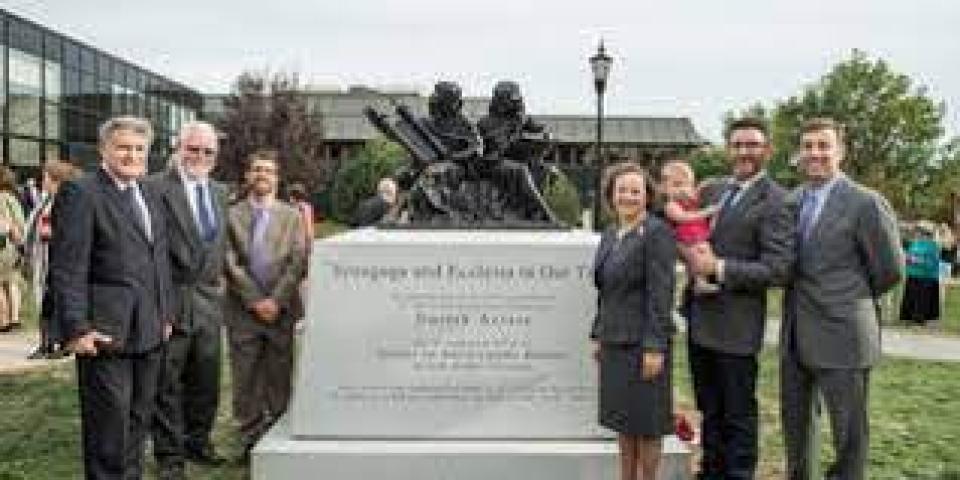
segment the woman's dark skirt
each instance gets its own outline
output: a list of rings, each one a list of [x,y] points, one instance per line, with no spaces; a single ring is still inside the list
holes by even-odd
[[[671,349],[665,352],[664,368],[660,375],[649,381],[643,381],[641,368],[643,349],[638,345],[602,344],[600,356],[599,392],[599,424],[621,434],[636,436],[662,436],[673,432],[672,373]]]
[[[900,314],[901,320],[922,324],[940,317],[940,289],[938,280],[912,277],[907,277],[904,288]]]

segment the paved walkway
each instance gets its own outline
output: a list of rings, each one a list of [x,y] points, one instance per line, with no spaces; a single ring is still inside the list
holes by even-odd
[[[0,374],[14,373],[44,368],[49,366],[71,361],[71,357],[52,361],[48,360],[30,360],[26,358],[35,346],[37,342],[37,335],[35,331],[27,331],[19,330],[14,332],[0,333]]]
[[[960,362],[960,337],[940,336],[934,333],[917,333],[891,328],[885,328],[882,334],[882,350],[886,356],[912,359],[925,360]],[[779,335],[780,321],[773,319],[768,319],[765,337],[765,343],[769,345],[777,345],[779,341]],[[678,325],[681,330],[685,329],[685,322],[679,315],[677,319]]]

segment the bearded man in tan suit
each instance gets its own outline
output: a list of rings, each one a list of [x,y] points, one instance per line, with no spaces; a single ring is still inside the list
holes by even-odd
[[[229,299],[227,323],[231,352],[234,415],[239,424],[244,450],[241,462],[249,462],[249,453],[258,440],[286,410],[291,390],[294,325],[302,310],[298,287],[305,274],[307,261],[304,228],[301,217],[296,209],[276,199],[279,175],[276,151],[259,151],[250,155],[246,176],[248,197],[230,209],[228,217],[228,239],[227,268]]]

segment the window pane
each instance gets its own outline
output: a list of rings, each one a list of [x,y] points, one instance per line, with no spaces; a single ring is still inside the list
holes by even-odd
[[[93,111],[97,110],[97,86],[94,75],[86,73],[82,73],[81,76],[81,100],[80,105],[83,109]]]
[[[11,48],[9,52],[9,88],[10,92],[9,101],[10,132],[16,134],[39,137],[40,131],[41,59],[37,56]]]
[[[63,55],[62,48],[63,42],[59,36],[52,34],[47,34],[44,39],[44,55],[45,59],[60,62],[63,60]]]
[[[37,141],[12,138],[9,141],[9,162],[11,165],[26,166],[39,166],[40,162],[40,143]]]
[[[111,83],[102,81],[99,84],[98,93],[99,101],[98,112],[103,113],[109,113],[111,110],[111,90],[112,92]]]
[[[45,144],[45,161],[60,160],[61,156],[60,150],[61,150],[60,144],[56,143],[49,142]]]
[[[45,64],[44,80],[45,86],[45,100],[53,102],[59,102],[62,94],[62,74],[60,64],[56,62],[47,60]]]
[[[42,34],[40,30],[33,26],[15,19],[11,18],[9,22],[9,39],[11,47],[36,55],[42,55]]]
[[[45,104],[45,138],[52,140],[59,140],[61,132],[61,116],[59,107],[55,104]]]
[[[107,55],[99,54],[98,57],[98,75],[100,78],[100,80],[108,80],[112,74],[111,66],[112,61]]]
[[[77,111],[67,110],[64,113],[64,121],[63,128],[64,126],[65,139],[69,142],[80,142],[82,138],[81,135],[81,116]]]
[[[65,97],[64,102],[68,105],[76,107],[80,105],[80,75],[78,71],[70,69],[66,69],[63,73],[63,78],[64,82],[63,87],[63,93]]]
[[[84,47],[80,47],[80,65],[82,70],[93,74],[96,66],[96,60],[95,55],[93,51],[89,49]]]
[[[79,68],[80,64],[80,47],[76,44],[68,40],[64,42],[64,65],[68,67]]]
[[[6,85],[6,69],[2,68],[7,64],[5,56],[6,49],[2,45],[2,41],[0,41],[0,133],[5,132],[6,130],[6,126],[4,122],[4,117],[3,113],[6,108],[6,90],[3,85]],[[0,21],[0,39],[4,38],[3,37],[2,21]],[[0,144],[4,143],[2,137],[0,137]],[[0,155],[0,162],[4,158]]]

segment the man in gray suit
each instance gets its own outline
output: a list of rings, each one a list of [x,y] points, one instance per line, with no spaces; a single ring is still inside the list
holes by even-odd
[[[229,301],[227,326],[230,344],[234,415],[238,422],[244,451],[241,462],[248,461],[250,451],[258,440],[285,411],[290,397],[293,362],[293,333],[296,320],[302,316],[302,305],[298,288],[306,273],[307,250],[302,217],[295,208],[276,199],[279,177],[277,152],[263,149],[250,155],[246,176],[249,193],[247,198],[230,208],[226,225],[228,238],[227,267]]]
[[[716,294],[695,294],[688,288],[684,310],[689,321],[689,356],[697,407],[703,414],[703,450],[699,479],[753,479],[758,457],[757,355],[761,347],[765,322],[767,289],[785,283],[794,259],[794,232],[793,217],[786,203],[786,191],[765,173],[765,166],[772,152],[765,123],[756,119],[744,118],[731,123],[727,132],[727,146],[733,175],[730,179],[716,183],[703,195],[707,203],[718,203],[720,207],[714,219],[709,246],[693,253],[692,258],[695,273],[711,278],[721,286]]]
[[[842,127],[831,119],[813,119],[802,127],[800,167],[807,182],[797,190],[797,259],[793,276],[785,293],[781,346],[781,410],[787,457],[788,479],[795,480],[812,478],[818,451],[812,447],[815,434],[814,411],[818,392],[823,396],[831,421],[836,461],[827,471],[827,479],[853,480],[864,479],[868,448],[868,417],[867,413],[869,373],[880,357],[879,298],[903,278],[904,262],[895,214],[882,196],[844,176],[840,169],[844,153]]]
[[[156,412],[152,427],[155,454],[161,479],[183,479],[185,458],[207,464],[221,463],[221,459],[216,456],[210,438],[218,405],[221,356],[221,323],[225,287],[223,279],[225,247],[226,189],[208,177],[215,166],[218,143],[215,127],[205,122],[191,122],[181,128],[169,170],[152,176],[149,180],[161,197],[168,224],[171,269],[175,288],[175,313],[179,320],[168,345],[163,373],[158,391]]]

